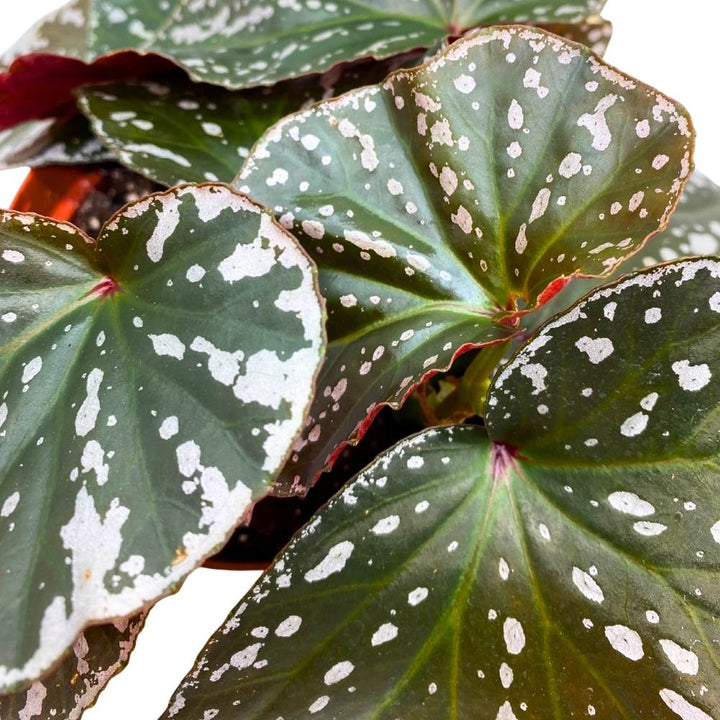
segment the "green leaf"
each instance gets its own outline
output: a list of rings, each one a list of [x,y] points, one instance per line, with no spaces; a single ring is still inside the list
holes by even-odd
[[[416,51],[381,61],[361,61],[335,69],[324,75],[288,81],[269,88],[234,91],[195,82],[179,76],[160,81],[119,83],[87,88],[78,92],[80,108],[91,121],[93,130],[125,165],[148,177],[167,185],[188,181],[219,180],[229,182],[237,175],[252,146],[269,126],[286,115],[323,98],[332,97],[361,85],[376,83],[396,69],[417,64],[422,54]]]
[[[538,25],[540,28],[553,33],[571,41],[581,43],[600,56],[604,56],[613,34],[613,28],[612,23],[596,15],[575,23],[550,23]]]
[[[41,680],[36,680],[27,690],[9,695],[0,695],[0,716],[4,718],[17,718],[21,720],[37,717],[59,720],[77,720],[87,708],[91,707],[110,679],[124,668],[134,647],[136,638],[144,623],[145,613],[135,618],[119,620],[112,624],[89,627],[77,637],[71,649],[52,673]]]
[[[32,120],[0,132],[0,170],[20,166],[40,167],[47,165],[71,165],[102,162],[114,159],[114,155],[105,148],[93,134],[86,119],[80,115],[75,115],[69,118],[48,118],[41,120]]]
[[[27,54],[45,52],[82,59],[89,56],[87,26],[89,14],[89,6],[94,0],[72,0],[61,7],[49,13],[32,26],[17,42],[5,51],[0,59],[0,64],[8,68],[14,60]]]
[[[391,720],[401,717],[561,720],[590,716],[631,720],[710,720],[720,712],[720,594],[716,580],[720,565],[720,506],[716,486],[720,444],[720,261],[706,259],[649,269],[602,289],[547,326],[507,365],[489,392],[488,439],[482,427],[462,426],[427,430],[381,456],[307,525],[211,639],[164,716],[184,720],[210,714],[217,720],[316,717]]]
[[[632,265],[633,269],[688,256],[717,254],[720,249],[720,187],[703,174],[695,172],[688,181],[677,208],[671,217],[667,230],[651,240],[638,256],[642,266],[637,262]]]
[[[0,519],[0,688],[9,691],[49,670],[87,623],[127,616],[171,590],[203,559],[219,548],[255,498],[264,494],[302,426],[323,349],[322,308],[311,263],[294,241],[263,209],[222,185],[185,186],[132,203],[105,225],[96,244],[71,226],[29,214],[7,213],[1,217],[3,293],[0,297]]]
[[[331,3],[297,3],[272,0],[261,5],[230,0],[189,4],[183,0],[174,0],[164,5],[126,0],[82,0],[71,5],[65,16],[55,13],[29,33],[5,55],[5,63],[29,50],[42,50],[90,61],[126,49],[163,55],[187,70],[192,78],[235,89],[266,85],[315,72],[324,72],[340,62],[369,57],[381,59],[419,47],[430,47],[447,36],[459,35],[476,25],[513,22],[542,23],[575,23],[600,12],[606,0],[580,0],[572,5],[560,0],[542,3],[512,0],[448,2],[401,0],[389,6],[385,0],[337,0]],[[70,25],[70,42],[59,31]]]
[[[660,262],[697,255],[716,254],[720,248],[720,188],[704,175],[696,171],[692,174],[685,187],[679,203],[671,217],[666,230],[650,239],[640,252],[621,263],[611,277],[617,278],[630,271],[654,265]],[[534,330],[555,314],[562,311],[604,282],[596,278],[574,278],[564,289],[543,307],[525,316],[521,322],[526,330]]]
[[[274,209],[281,222],[299,237],[320,268],[322,291],[328,303],[330,350],[304,439],[278,483],[278,492],[305,491],[344,441],[361,433],[363,422],[383,403],[397,404],[428,372],[446,369],[459,350],[509,337],[509,328],[497,326],[502,313],[533,302],[552,280],[565,275],[606,273],[666,222],[690,169],[692,130],[685,111],[657,92],[607,66],[583,48],[537,30],[513,27],[485,30],[458,42],[420,68],[394,73],[382,85],[361,89],[287,118],[271,128],[256,145],[236,184]]]

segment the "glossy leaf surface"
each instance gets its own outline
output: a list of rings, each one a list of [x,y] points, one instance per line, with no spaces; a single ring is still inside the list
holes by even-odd
[[[120,620],[113,624],[89,627],[77,637],[70,651],[51,674],[42,680],[35,681],[27,690],[9,695],[0,695],[0,718],[28,720],[32,718],[51,718],[55,720],[78,720],[86,709],[92,706],[100,693],[112,677],[123,669],[134,647],[136,638],[144,623],[145,614],[135,618]]]
[[[687,182],[677,207],[671,217],[666,230],[652,238],[639,253],[622,262],[613,274],[615,279],[626,273],[662,262],[696,255],[717,254],[720,249],[720,188],[702,173],[695,171]],[[522,318],[522,327],[527,330],[534,330],[555,314],[562,311],[603,282],[596,278],[573,278],[571,282],[546,305]]]
[[[218,180],[230,183],[238,173],[252,146],[269,126],[281,118],[315,101],[334,96],[362,85],[376,83],[398,68],[415,66],[423,55],[419,51],[394,57],[385,61],[361,61],[335,68],[324,75],[288,81],[269,88],[235,91],[194,82],[177,75],[160,81],[112,84],[79,90],[79,105],[90,120],[94,131],[125,165],[167,186],[188,181]]]
[[[39,167],[47,165],[69,165],[91,163],[97,163],[114,159],[113,154],[108,151],[93,134],[86,119],[77,115],[70,118],[48,118],[41,120],[32,120],[0,132],[0,169],[22,166]]]
[[[187,70],[194,79],[236,89],[271,84],[289,78],[327,70],[340,62],[367,57],[383,58],[420,47],[430,47],[447,36],[456,36],[476,25],[513,22],[544,23],[576,23],[602,10],[605,0],[583,0],[570,4],[557,0],[541,4],[511,0],[446,2],[402,0],[390,5],[383,0],[368,0],[360,4],[352,0],[338,0],[332,3],[237,0],[201,0],[192,4],[176,0],[164,5],[124,0],[77,0],[31,30],[4,58],[6,63],[28,51],[54,52],[89,62],[126,49],[163,55]],[[61,29],[69,26],[68,39],[61,37]]]
[[[105,225],[96,244],[74,228],[33,215],[10,213],[2,215],[0,323],[0,596],[0,687],[10,690],[48,670],[88,622],[126,616],[176,587],[184,575],[221,546],[256,496],[262,495],[282,464],[304,420],[323,348],[322,308],[311,263],[291,237],[254,203],[221,185],[186,186],[130,204]]]
[[[595,53],[601,56],[605,54],[613,33],[612,23],[598,16],[594,16],[576,23],[555,23],[541,24],[539,27],[574,42],[578,42],[586,46]]]
[[[694,255],[715,255],[720,249],[720,187],[700,172],[694,172],[686,186],[676,210],[672,215],[666,231],[651,240],[637,259],[645,266]],[[636,262],[635,266],[639,268],[640,264]]]
[[[280,121],[257,143],[236,184],[274,209],[283,224],[294,231],[320,267],[322,291],[328,302],[330,350],[304,441],[280,481],[279,489],[305,491],[344,441],[356,435],[379,403],[397,403],[427,372],[447,368],[459,348],[508,337],[495,322],[504,311],[517,309],[517,300],[530,304],[559,276],[606,273],[664,225],[690,169],[692,134],[686,113],[657,92],[609,68],[583,48],[538,31],[515,27],[482,31],[459,42],[417,69],[393,73],[382,86],[363,88]]]
[[[166,718],[300,718],[304,717],[391,720],[401,717],[560,720],[582,717],[670,720],[710,720],[720,712],[719,630],[720,510],[717,489],[720,383],[720,261],[702,260],[650,269],[603,289],[543,329],[506,367],[490,390],[488,431],[470,425],[428,430],[382,455],[308,524],[213,637],[170,705]]]

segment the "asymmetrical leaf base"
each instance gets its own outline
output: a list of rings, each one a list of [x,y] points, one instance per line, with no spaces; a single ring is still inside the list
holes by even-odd
[[[385,403],[397,406],[411,389],[430,373],[447,369],[460,350],[508,339],[513,330],[501,321],[510,312],[535,305],[552,282],[578,274],[606,275],[666,224],[691,169],[693,131],[687,112],[664,95],[607,65],[583,47],[535,29],[513,26],[485,29],[465,37],[418,68],[394,72],[381,84],[356,90],[285,118],[267,131],[252,151],[235,185],[274,209],[282,224],[294,232],[319,266],[321,289],[328,302],[329,351],[308,426],[273,491],[303,495],[348,440],[361,436],[369,416]]]
[[[653,268],[603,288],[542,328],[503,370],[490,390],[487,429],[463,426],[427,430],[381,456],[306,526],[215,635],[171,703],[165,718],[270,719],[330,718],[388,720],[405,717],[558,720],[586,717],[634,720],[711,720],[720,713],[720,586],[720,503],[717,490],[720,453],[720,261],[696,260]]]
[[[303,422],[324,348],[323,308],[317,290],[314,267],[292,237],[256,204],[223,185],[178,187],[128,205],[105,225],[96,243],[72,226],[29,214],[4,212],[0,217],[0,279],[0,519],[0,691],[16,690],[49,670],[87,624],[129,616],[178,586],[189,572],[223,544],[254,499],[264,494],[284,461]]]

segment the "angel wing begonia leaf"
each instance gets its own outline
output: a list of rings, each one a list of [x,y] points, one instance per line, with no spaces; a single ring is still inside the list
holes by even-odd
[[[270,88],[234,91],[191,81],[178,75],[162,81],[129,82],[84,88],[78,91],[80,108],[91,121],[94,132],[127,167],[168,186],[182,182],[216,180],[229,182],[236,176],[250,149],[268,127],[284,116],[316,101],[333,97],[355,88],[381,81],[393,70],[417,65],[423,56],[422,51],[413,51],[381,61],[363,60],[337,66],[323,75],[300,78],[279,83]],[[556,24],[548,26],[547,30],[592,47],[595,52],[603,52],[612,28],[608,22],[600,21],[574,24]]]
[[[652,238],[637,255],[632,256],[620,264],[614,272],[613,277],[665,261],[697,255],[717,254],[720,249],[720,188],[702,173],[695,171],[686,184],[677,207],[671,217],[666,230]],[[596,278],[573,278],[564,289],[541,308],[523,317],[522,324],[526,331],[534,330],[555,314],[560,312],[604,282]]]
[[[378,82],[395,69],[417,65],[424,53],[416,51],[381,61],[366,60],[340,66],[323,75],[287,81],[268,88],[233,91],[203,83],[196,83],[178,75],[159,81],[111,84],[83,89],[78,92],[80,108],[90,120],[94,132],[115,154],[122,163],[145,176],[167,185],[190,181],[217,180],[231,182],[238,173],[251,148],[267,128],[286,115],[323,98],[333,97],[353,88]]]
[[[236,184],[273,208],[283,224],[297,235],[320,267],[322,291],[328,302],[330,349],[307,430],[276,489],[280,492],[307,490],[317,473],[331,461],[340,443],[356,436],[380,403],[398,403],[428,372],[447,368],[459,349],[508,337],[495,322],[520,301],[531,305],[548,285],[564,275],[606,273],[666,223],[691,167],[692,131],[685,111],[659,93],[609,67],[584,48],[534,29],[510,27],[484,30],[462,40],[419,68],[395,72],[381,85],[357,90],[285,119],[270,129],[254,148]]]
[[[248,508],[274,478],[304,420],[324,346],[323,313],[312,264],[290,235],[257,205],[223,185],[185,186],[135,202],[108,221],[95,243],[73,227],[31,214],[5,213],[0,220],[2,294],[0,298],[0,666],[0,688],[11,691],[49,670],[86,624],[128,615],[178,586],[183,577],[222,544]]]
[[[400,717],[554,720],[588,717],[652,720],[712,720],[720,711],[719,629],[720,507],[718,492],[720,369],[720,261],[704,258],[646,270],[604,288],[540,330],[501,373],[490,390],[487,430],[467,425],[427,430],[382,455],[308,524],[219,629],[172,700],[165,718],[184,720],[210,714],[215,718],[333,718],[391,720]]]
[[[271,84],[293,77],[326,71],[338,63],[365,57],[384,58],[420,47],[430,47],[447,36],[456,36],[480,24],[514,22],[566,24],[580,22],[600,12],[605,0],[579,0],[573,3],[556,0],[541,3],[510,0],[446,2],[403,0],[390,4],[382,0],[318,2],[311,0],[296,2],[241,0],[202,0],[190,4],[177,0],[166,3],[147,3],[134,0],[76,0],[38,24],[4,55],[5,65],[29,52],[55,53],[89,62],[126,50],[163,55],[187,70],[193,79],[236,89]]]
[[[136,638],[144,624],[145,613],[131,619],[118,620],[114,623],[89,627],[76,638],[71,649],[52,673],[42,680],[37,680],[26,690],[8,695],[0,695],[0,718],[28,720],[32,718],[52,718],[56,720],[78,720],[86,709],[92,706],[100,693],[112,677],[123,669],[134,647]]]

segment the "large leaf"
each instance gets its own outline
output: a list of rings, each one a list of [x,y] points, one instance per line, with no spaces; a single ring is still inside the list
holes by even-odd
[[[657,92],[607,66],[582,47],[525,27],[484,30],[459,42],[418,69],[393,73],[382,86],[363,88],[287,118],[270,129],[254,148],[236,184],[274,209],[284,225],[294,231],[320,267],[322,291],[328,302],[330,350],[305,436],[279,483],[278,492],[305,491],[344,441],[356,436],[379,403],[397,403],[430,371],[447,368],[459,349],[508,337],[496,323],[502,313],[533,302],[557,277],[606,273],[665,224],[690,169],[692,134],[685,111]]]
[[[78,636],[66,656],[48,677],[34,682],[27,690],[9,695],[0,695],[0,717],[7,720],[14,718],[25,720],[32,718],[51,718],[55,720],[78,720],[84,711],[94,704],[99,694],[113,676],[123,669],[134,647],[136,638],[144,623],[145,613],[135,618],[119,620],[111,624],[90,627]]]
[[[381,456],[299,534],[211,640],[170,705],[167,718],[255,719],[320,717],[385,720],[410,717],[557,720],[586,717],[640,720],[710,720],[720,714],[720,590],[720,505],[717,488],[720,434],[720,262],[700,259],[645,271],[602,289],[545,328],[510,362],[490,390],[488,431],[467,425],[428,430]]]
[[[234,91],[194,82],[178,75],[158,81],[119,83],[78,90],[80,107],[92,122],[93,130],[125,165],[144,175],[168,186],[182,182],[214,180],[231,181],[237,174],[251,147],[268,127],[286,115],[312,102],[330,98],[360,86],[379,82],[396,69],[417,65],[423,53],[417,51],[394,56],[384,61],[364,60],[337,66],[324,75],[306,77],[279,83],[271,88]],[[603,51],[611,33],[610,23],[599,21],[574,24],[557,24],[548,26],[548,30],[593,47],[595,52]]]
[[[235,91],[194,82],[176,74],[161,81],[109,84],[78,91],[80,108],[91,121],[94,132],[126,166],[165,185],[191,181],[219,180],[229,182],[237,175],[252,146],[269,126],[286,115],[323,98],[332,97],[359,86],[379,82],[395,69],[416,65],[422,56],[420,51],[393,57],[385,61],[362,61],[336,68],[324,75],[287,81],[270,88]]]
[[[0,548],[0,687],[6,691],[48,670],[87,623],[125,616],[173,589],[190,570],[220,547],[256,496],[262,495],[282,464],[303,421],[323,347],[322,310],[310,262],[291,237],[254,203],[221,185],[186,186],[133,203],[106,224],[96,244],[73,227],[33,215],[6,213],[1,218],[3,292],[0,296]]]
[[[455,36],[476,25],[509,22],[548,23],[576,23],[602,10],[605,0],[579,0],[572,4],[559,0],[541,3],[512,0],[463,0],[451,3],[446,0],[399,0],[392,4],[379,0],[296,3],[283,0],[271,0],[259,6],[254,0],[201,0],[193,3],[177,0],[161,4],[124,0],[76,0],[34,27],[4,57],[5,65],[29,52],[41,51],[90,62],[126,50],[162,55],[186,69],[192,78],[235,89],[271,84],[293,77],[324,71],[341,62],[366,57],[383,58],[420,47],[430,47],[447,36]],[[71,25],[67,38],[62,31]]]
[[[114,159],[113,155],[107,150],[93,134],[86,119],[78,114],[69,117],[27,121],[17,126],[0,132],[0,169],[22,166],[38,167],[55,164],[66,165],[101,162]]]

